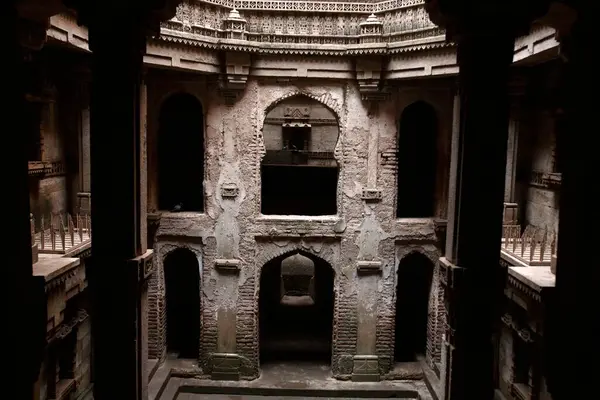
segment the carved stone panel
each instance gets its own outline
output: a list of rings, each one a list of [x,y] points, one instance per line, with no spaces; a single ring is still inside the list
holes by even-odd
[[[370,202],[377,202],[382,200],[382,190],[376,189],[363,189],[361,197],[364,200]]]
[[[239,193],[239,189],[236,184],[232,183],[226,183],[221,186],[221,196],[224,198],[228,198],[232,199],[237,197]]]
[[[212,368],[211,379],[216,380],[239,380],[240,376],[240,371],[241,360],[237,354],[223,353],[214,353],[211,358],[212,364]]]
[[[372,355],[356,355],[353,359],[354,363],[353,367],[352,378],[353,381],[364,382],[377,382],[380,380],[379,363],[378,356]]]

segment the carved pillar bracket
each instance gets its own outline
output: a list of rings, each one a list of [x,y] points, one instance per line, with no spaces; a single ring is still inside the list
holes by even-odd
[[[357,261],[357,273],[362,275],[369,274],[380,274],[382,271],[382,262],[380,261],[359,261],[361,260]]]
[[[355,64],[355,73],[361,97],[364,101],[373,102],[381,101],[385,100],[389,97],[389,93],[384,89],[383,73],[385,60],[383,56],[371,55],[370,56],[358,58]]]
[[[225,67],[224,65],[225,74],[221,77],[220,84],[220,90],[227,105],[233,105],[240,94],[244,91],[250,71],[251,61],[251,57],[249,53],[235,52],[227,52],[224,57]]]
[[[141,282],[146,281],[151,276],[153,271],[152,266],[153,254],[153,250],[149,249],[144,254],[134,258],[129,261],[131,267],[137,271],[138,281]]]

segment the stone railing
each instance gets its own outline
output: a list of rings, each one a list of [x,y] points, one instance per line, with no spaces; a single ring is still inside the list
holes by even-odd
[[[521,266],[550,266],[552,262],[552,256],[556,254],[556,235],[546,229],[537,228],[529,225],[521,235],[521,225],[515,224],[505,224],[503,228],[501,251],[501,256],[505,258],[509,258]]]
[[[36,219],[32,215],[30,219],[32,242],[33,246],[37,246],[37,251],[42,254],[69,254],[75,251],[91,244],[92,230],[91,219],[88,215],[77,215],[74,217],[70,214],[51,214],[46,217],[43,216]]]

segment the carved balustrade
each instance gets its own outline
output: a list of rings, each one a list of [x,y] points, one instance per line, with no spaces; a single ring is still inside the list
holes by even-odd
[[[537,228],[530,225],[521,233],[521,225],[517,224],[504,224],[503,229],[501,251],[501,256],[510,258],[523,266],[551,266],[552,258],[556,253],[556,234],[546,229]]]
[[[31,216],[31,225],[32,243],[37,246],[39,253],[46,254],[73,254],[79,250],[86,248],[91,244],[92,230],[91,219],[89,215],[83,215],[77,214],[73,216],[67,213],[62,214],[51,214],[48,216],[42,216],[38,218]]]

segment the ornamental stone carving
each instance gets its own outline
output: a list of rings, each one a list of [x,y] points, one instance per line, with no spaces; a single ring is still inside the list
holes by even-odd
[[[185,32],[186,41],[193,37],[197,38],[240,39],[255,42],[298,44],[358,45],[368,43],[397,43],[410,40],[432,38],[443,36],[444,32],[430,21],[422,0],[398,0],[356,3],[352,2],[262,1],[200,0],[193,2],[184,2],[178,7],[175,17],[162,24],[163,32]]]

